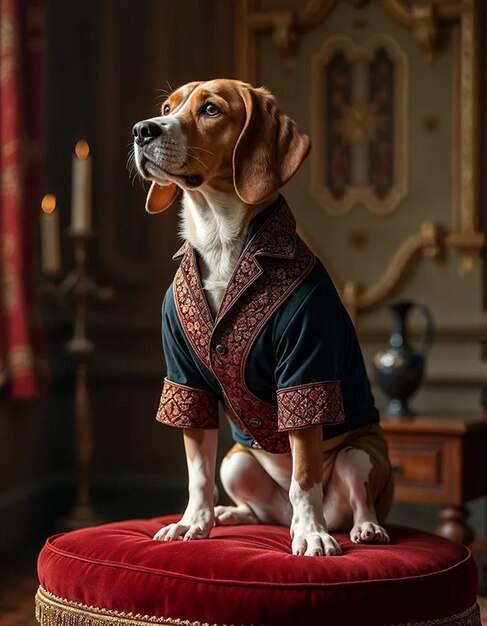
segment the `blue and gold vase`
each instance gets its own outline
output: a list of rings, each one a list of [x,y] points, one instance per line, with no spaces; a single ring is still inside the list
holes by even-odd
[[[392,327],[388,348],[383,351],[378,351],[374,357],[374,367],[378,384],[382,390],[390,400],[384,413],[387,417],[405,417],[414,415],[408,404],[409,397],[417,390],[423,378],[425,359],[433,340],[433,321],[430,311],[426,306],[407,300],[390,300],[387,304],[393,316]],[[423,312],[426,323],[426,327],[422,344],[419,350],[413,350],[408,341],[407,321],[408,313],[414,308],[418,308]]]

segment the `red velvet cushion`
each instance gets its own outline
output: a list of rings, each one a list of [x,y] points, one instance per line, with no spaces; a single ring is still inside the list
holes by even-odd
[[[163,543],[150,539],[161,526],[177,519],[172,516],[158,519],[125,521],[54,536],[48,540],[39,557],[38,570],[41,586],[55,596],[87,605],[124,612],[221,624],[260,624],[285,626],[368,625],[405,623],[450,616],[470,608],[476,601],[477,573],[470,551],[465,547],[428,533],[401,527],[388,527],[393,544],[384,546],[353,545],[346,535],[336,535],[345,553],[339,557],[301,557],[291,555],[289,529],[271,526],[218,527],[213,530],[210,539],[187,542]]]

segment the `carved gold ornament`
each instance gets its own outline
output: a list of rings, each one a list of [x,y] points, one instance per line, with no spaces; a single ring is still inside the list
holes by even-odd
[[[376,283],[368,287],[359,282],[352,280],[341,281],[330,263],[326,263],[327,269],[353,321],[357,320],[360,313],[373,308],[397,292],[410,275],[412,268],[422,259],[434,261],[441,260],[443,256],[445,234],[440,226],[432,222],[423,222],[420,227],[419,231],[409,237],[402,243],[384,272]],[[313,252],[320,257],[319,249],[315,241],[300,229],[299,233]]]

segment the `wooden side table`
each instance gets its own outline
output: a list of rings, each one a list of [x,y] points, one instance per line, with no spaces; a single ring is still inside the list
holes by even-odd
[[[437,534],[468,545],[473,539],[473,530],[467,523],[468,511],[465,505],[467,501],[487,494],[487,412],[467,414],[446,414],[395,419],[382,417],[381,422],[389,444],[389,452],[395,475],[395,501],[437,504],[441,507],[439,513],[440,522],[436,530]]]

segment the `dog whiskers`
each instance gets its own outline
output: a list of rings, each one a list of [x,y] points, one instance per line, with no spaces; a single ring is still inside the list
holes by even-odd
[[[135,153],[133,147],[129,152],[127,160],[126,167],[130,174],[135,164]]]
[[[200,163],[202,165],[207,169],[209,169],[208,165],[205,163],[204,163],[202,159],[193,154],[189,153],[191,158],[196,161]]]
[[[126,165],[126,168],[129,174],[132,187],[134,186],[134,182],[137,177],[143,182],[144,180],[142,176],[138,170],[136,166],[135,157],[135,153],[133,147],[129,152]]]
[[[210,151],[200,147],[194,146],[188,146],[188,150],[199,150],[203,152],[207,153],[213,156],[214,156],[214,153]]]
[[[190,157],[198,162],[202,165],[207,169],[209,169],[208,165],[203,161],[201,157],[198,156],[193,152],[197,149],[199,149],[195,146],[188,146],[187,148],[187,152]],[[204,152],[206,152],[210,154],[214,154],[207,150],[201,149]]]
[[[167,97],[173,92],[165,89],[156,89],[156,92],[159,92],[155,99],[157,108],[159,109],[163,101],[167,99]]]

